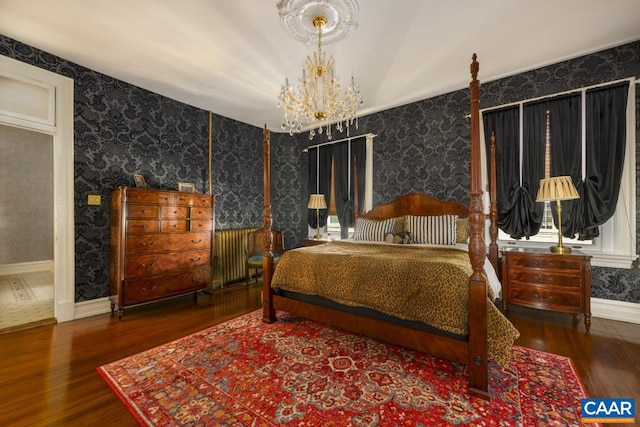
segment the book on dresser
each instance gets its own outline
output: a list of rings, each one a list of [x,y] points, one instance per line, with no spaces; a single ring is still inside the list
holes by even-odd
[[[196,299],[197,292],[210,286],[212,275],[213,241],[214,235],[214,199],[212,195],[164,190],[121,187],[112,190],[111,203],[110,247],[110,297],[112,314],[117,306],[120,319],[125,308],[193,292]]]

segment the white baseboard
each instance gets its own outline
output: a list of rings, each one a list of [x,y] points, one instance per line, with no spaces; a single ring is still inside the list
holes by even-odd
[[[0,265],[0,275],[6,275],[19,274],[42,271],[54,271],[54,260],[46,260],[44,261],[40,261],[20,263],[10,264],[4,264]]]
[[[79,319],[101,314],[110,313],[111,309],[109,297],[100,298],[76,303],[75,306],[74,319]]]
[[[591,298],[591,306],[592,316],[607,319],[633,323],[640,324],[640,304],[613,300],[595,298]]]

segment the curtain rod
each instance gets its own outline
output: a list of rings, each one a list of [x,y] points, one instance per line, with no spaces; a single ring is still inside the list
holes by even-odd
[[[376,134],[368,133],[366,134],[358,135],[341,139],[339,140],[334,141],[330,141],[323,143],[318,144],[309,146],[305,148],[301,151],[306,152],[311,148],[315,148],[326,145],[329,145],[345,141],[350,141],[354,139],[371,136],[372,138],[377,136]]]
[[[541,100],[547,98],[551,98],[568,94],[580,92],[598,87],[602,87],[626,81],[628,81],[631,83],[638,83],[640,79],[634,81],[635,77],[631,77],[608,82],[596,84],[579,88],[542,96],[514,102],[504,104],[497,106],[492,107],[488,107],[484,109],[480,109],[481,112],[486,112],[507,107],[513,106],[536,101]],[[470,117],[470,114],[465,117]]]

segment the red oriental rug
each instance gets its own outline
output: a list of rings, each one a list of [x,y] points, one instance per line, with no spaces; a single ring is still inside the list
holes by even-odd
[[[270,325],[261,322],[261,311],[256,311],[181,339],[97,368],[98,372],[141,425],[158,426],[427,426],[453,425],[462,426],[580,426],[580,401],[587,394],[570,358],[514,346],[512,364],[506,369],[494,363],[490,364],[490,402],[467,395],[468,377],[464,365],[356,335],[311,321],[279,313],[280,321]]]

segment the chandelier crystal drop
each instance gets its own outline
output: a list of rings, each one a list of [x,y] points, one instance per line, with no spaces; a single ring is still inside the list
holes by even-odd
[[[355,124],[357,129],[357,110],[363,103],[359,87],[352,76],[349,85],[342,91],[339,77],[335,71],[335,62],[332,56],[327,59],[326,54],[322,49],[322,39],[323,29],[327,24],[327,17],[319,15],[313,18],[313,26],[318,30],[318,50],[306,58],[301,78],[298,79],[297,87],[291,86],[287,78],[281,89],[277,105],[283,112],[282,129],[289,129],[290,136],[309,125],[309,139],[313,139],[316,133],[322,134],[325,130],[328,139],[332,139],[331,128],[333,123],[339,132]]]

